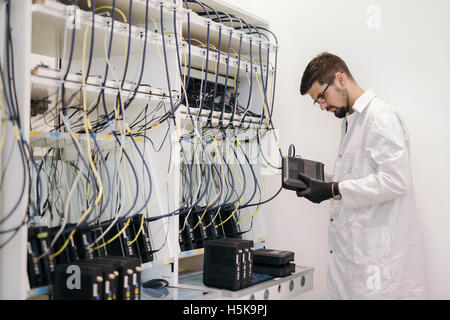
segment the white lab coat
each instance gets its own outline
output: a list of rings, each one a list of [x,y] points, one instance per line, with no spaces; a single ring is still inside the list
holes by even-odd
[[[409,140],[406,126],[395,110],[369,90],[358,99],[353,107],[355,112],[343,120],[341,141],[338,156],[335,164],[333,180],[338,182],[342,200],[331,200],[329,231],[328,288],[330,299],[426,299],[425,278],[420,237],[415,207],[415,199],[411,175]],[[345,133],[347,119],[349,130]]]

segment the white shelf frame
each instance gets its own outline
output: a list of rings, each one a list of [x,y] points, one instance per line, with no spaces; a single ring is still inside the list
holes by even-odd
[[[24,128],[28,128],[30,120],[30,103],[31,85],[36,84],[56,88],[62,83],[57,71],[53,76],[31,74],[30,58],[32,53],[45,54],[44,49],[34,47],[32,20],[39,24],[46,16],[53,19],[54,27],[60,27],[67,19],[73,6],[64,5],[53,0],[23,1],[12,1],[12,21],[14,37],[16,70],[19,75],[15,79],[21,95],[23,109],[21,111]],[[191,16],[192,38],[199,36],[205,39],[206,27],[210,25],[211,37],[211,44],[217,43],[219,29],[223,30],[222,44],[227,43],[230,27],[210,20],[182,7],[181,0],[175,5],[168,1],[149,0],[149,16],[152,15],[160,29],[160,5],[164,7],[164,22],[166,47],[170,50],[176,50],[174,36],[170,34],[173,29],[173,11],[177,13],[177,30],[182,33],[186,32],[187,12]],[[1,270],[0,277],[0,298],[10,297],[18,299],[24,299],[45,290],[41,288],[29,290],[28,279],[26,272],[26,226],[10,245],[10,249],[0,251]],[[169,223],[166,230],[172,230],[168,237],[166,255],[156,257],[155,261],[142,264],[143,270],[157,270],[171,266],[171,285],[178,285],[178,259],[202,255],[204,249],[196,249],[186,252],[180,252],[178,240],[178,215],[166,219]],[[268,47],[273,53],[279,47],[269,42],[233,29],[232,47],[236,48],[242,35],[242,55],[248,54],[248,48],[252,39],[255,58],[260,45],[264,56]],[[71,139],[68,133],[33,132],[25,130],[24,135],[27,141],[36,146],[43,139],[70,149]],[[269,27],[269,22],[218,0],[202,0],[220,11],[226,11],[242,17],[253,25]],[[138,89],[136,100],[160,99],[165,95],[167,100],[168,92],[163,88],[152,88],[150,93],[147,86]],[[118,43],[128,38],[128,24],[115,21],[114,36]],[[111,18],[96,16],[96,33],[100,31],[100,36],[109,30],[108,23]],[[65,83],[68,89],[76,90],[80,88],[80,75],[71,73]],[[99,83],[102,79],[90,77],[86,86],[86,92],[97,93],[101,88]],[[147,44],[162,46],[161,34],[153,32],[151,27],[148,32]],[[143,44],[144,27],[132,26],[132,38],[134,42]],[[81,9],[79,19],[81,33],[90,23],[91,13]],[[182,125],[192,121],[188,118],[186,108],[180,107],[175,115],[176,121]],[[253,130],[262,129],[265,124],[259,125],[260,118],[247,117],[244,126],[250,125]],[[176,76],[172,86],[174,100],[181,98],[181,82]],[[202,60],[206,53],[206,49],[192,46],[192,59]],[[250,63],[241,59],[239,80],[246,79]],[[109,80],[105,89],[105,95],[117,95],[117,86]],[[210,50],[210,73],[214,74],[218,54]],[[171,200],[175,206],[179,203],[180,187],[179,182],[171,192],[174,195]],[[145,12],[145,0],[133,0],[134,11]],[[229,65],[230,71],[229,76],[232,80],[238,59],[231,57]],[[255,247],[265,246],[265,236],[256,236]],[[127,1],[117,0],[118,7],[127,15]],[[98,135],[97,138],[106,144],[112,139],[111,135]],[[180,52],[187,52],[187,42],[179,38]],[[168,63],[178,71],[176,57],[172,55]],[[209,110],[203,110],[201,117],[202,124],[208,120]],[[174,167],[174,181],[180,181],[179,167]],[[21,204],[21,211],[25,212],[28,198],[24,195]],[[52,48],[56,59],[62,56],[61,48]],[[253,64],[254,77],[260,75],[260,65]],[[226,64],[226,55],[221,54],[220,64],[223,71]],[[1,200],[3,209],[8,202],[7,196],[3,191]],[[220,112],[214,111],[212,122],[217,125]],[[231,114],[224,114],[224,125],[229,124]],[[120,44],[113,48],[113,53],[120,52],[124,45]],[[234,118],[234,125],[238,125],[241,119],[238,114]],[[134,84],[130,84],[124,91],[132,92]],[[97,0],[97,5],[105,4],[110,1]],[[263,63],[263,73],[267,72],[268,65]],[[274,77],[274,70],[270,67],[269,76]],[[7,272],[21,270],[12,276]],[[191,66],[199,69],[194,60]],[[80,134],[77,138],[81,141],[85,138]],[[195,109],[190,109],[194,115]],[[222,51],[227,49],[225,44]],[[18,252],[22,257],[17,257]]]

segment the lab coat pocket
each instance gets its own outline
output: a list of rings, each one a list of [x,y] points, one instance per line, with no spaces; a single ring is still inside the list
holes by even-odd
[[[382,280],[390,280],[390,268],[391,240],[389,225],[382,225],[384,226],[368,227],[352,227],[353,255],[354,269],[350,271],[350,277],[354,279],[361,279],[366,278],[371,271],[375,269],[379,270]]]
[[[391,241],[390,233],[388,225],[369,227],[352,227],[353,250],[354,263],[359,264],[370,262],[385,261],[389,258],[390,253]]]

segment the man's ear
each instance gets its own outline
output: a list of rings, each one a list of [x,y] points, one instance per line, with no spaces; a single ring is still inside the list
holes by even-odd
[[[342,72],[340,71],[335,74],[336,83],[342,88],[345,88],[347,84],[347,80],[346,75]]]

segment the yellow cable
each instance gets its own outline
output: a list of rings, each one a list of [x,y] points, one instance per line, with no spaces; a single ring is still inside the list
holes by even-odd
[[[128,22],[126,15],[120,9],[116,8],[114,8],[122,17],[125,23],[129,23]],[[111,6],[101,6],[95,9],[95,11],[96,11],[104,9],[111,9],[112,11],[113,7]],[[128,54],[128,44],[129,43],[125,42],[125,58]],[[129,39],[128,37],[128,42],[131,41],[130,37]]]
[[[193,228],[193,230],[195,230],[202,220],[208,209],[216,200],[219,197],[220,193],[221,192],[219,192],[207,206],[199,219],[197,223]],[[222,162],[220,162],[220,164],[221,168],[223,185],[224,185],[224,181],[225,175]],[[213,137],[212,136],[212,140],[217,153],[217,142],[215,138]]]
[[[254,213],[250,216],[237,222],[237,224],[239,224],[255,216],[258,212],[261,206],[261,204],[260,203],[257,207],[257,208]],[[265,175],[263,179],[263,183],[261,193],[261,202],[263,202],[264,191],[266,178],[267,176]],[[270,163],[269,164],[270,166]]]
[[[151,127],[147,129],[134,132],[131,132],[131,130],[127,130],[128,133],[126,134],[127,136],[141,134],[139,133],[144,133],[152,130],[160,126],[163,123],[158,123],[151,126]]]
[[[262,99],[263,104],[263,108],[265,116],[267,127],[268,130],[270,127],[268,112],[267,107],[265,102],[263,90],[260,83],[259,78],[260,77],[256,76],[257,83],[259,88]],[[276,138],[274,133],[272,129],[272,133],[274,137],[275,142],[277,143],[277,146],[280,150],[280,147],[279,143]]]
[[[148,21],[154,22],[153,23],[155,29],[155,33],[156,32],[158,28],[157,25],[156,21],[153,18],[149,17],[148,16]],[[138,25],[140,25],[144,23],[145,22],[145,18],[141,19],[138,23]]]
[[[85,91],[85,86],[86,82],[85,75],[86,46],[87,40],[88,26],[85,30],[84,37],[82,61],[82,93],[85,129],[86,133],[87,145],[88,160],[92,170],[94,174],[98,184],[99,190],[97,197],[94,203],[97,207],[101,203],[101,199],[103,194],[103,187],[102,182],[99,176],[92,159],[91,151],[90,146],[90,142],[89,129],[91,126],[87,117],[87,111]],[[62,253],[77,230],[75,228],[69,235],[61,248],[56,252],[50,256],[51,260],[57,256]],[[89,206],[82,215],[76,226],[79,226],[83,222],[93,209],[93,206]]]
[[[125,14],[120,9],[116,8],[114,8],[115,10],[116,11],[121,15],[125,23],[127,23],[128,22]],[[113,7],[111,6],[101,6],[99,7],[98,7],[94,10],[96,11],[104,9],[111,9],[112,11]]]
[[[160,198],[167,187],[169,178],[171,173],[174,162],[174,159],[172,159],[169,169],[169,170],[163,189],[160,193],[146,208],[146,214],[148,213],[148,209],[152,207],[155,202]],[[135,242],[142,231],[144,220],[145,220],[145,216],[143,214],[141,221],[140,226],[135,238],[131,241],[128,242],[128,246],[132,245]],[[179,133],[178,128],[176,125],[174,129],[179,139]],[[131,131],[129,127],[127,128],[130,132]]]
[[[172,158],[172,160],[170,164],[168,174],[166,178],[162,192],[148,205],[148,208],[151,208],[154,204],[162,195],[168,184],[169,179],[174,163],[174,158]],[[127,124],[127,129],[130,134],[131,132],[131,130]],[[133,132],[132,134],[134,134]]]
[[[244,196],[243,193],[239,200],[238,204],[231,214],[223,221],[214,228],[217,228],[224,224],[225,223],[233,216],[240,206]],[[229,160],[229,157],[227,157],[228,162],[230,162],[230,165],[233,171],[236,176],[239,183],[241,187],[241,193],[243,190],[243,185],[233,165]],[[239,141],[237,137],[236,138],[236,143],[239,144]]]
[[[124,232],[128,227],[131,221],[131,218],[129,218],[122,228],[117,234],[112,237],[107,241],[98,246],[93,248],[92,250],[97,250],[107,245],[112,242]],[[125,184],[127,188],[130,204],[131,206],[132,202],[132,197],[131,190],[128,178],[128,174],[126,164],[126,158],[124,152],[123,155],[122,161],[123,165],[125,181]],[[122,143],[124,143],[125,139],[124,140],[125,136],[123,131],[121,131]],[[132,216],[133,214],[133,210],[131,210],[128,214],[127,216]],[[128,127],[129,129],[128,124],[124,124]]]
[[[269,124],[268,119],[266,108],[265,101],[263,94],[263,89],[262,91],[261,85],[259,81],[259,77],[257,75],[256,77],[257,81],[260,91],[260,95],[261,93],[264,108],[264,112],[266,116],[267,128],[269,128]],[[258,212],[261,206],[261,204],[260,203],[254,213],[250,216],[246,218],[239,221],[238,220],[238,224],[239,224],[255,216]],[[263,179],[263,184],[261,192],[261,201],[262,203],[263,199],[265,184],[266,178],[266,174]],[[280,148],[279,144],[275,137],[275,136],[273,132],[275,142],[277,143],[278,147],[279,148]],[[274,77],[272,76],[273,82],[272,80],[272,85],[271,90],[273,90],[274,81]],[[270,168],[270,166],[272,162],[272,158],[268,164]]]
[[[113,237],[106,242],[101,245],[94,248],[95,251],[110,243],[116,239],[117,237],[121,235],[128,226],[131,220],[132,219],[128,219],[126,223],[122,229]],[[131,130],[127,124],[125,124],[127,127],[128,133],[133,135],[149,131],[157,127],[162,123],[157,123],[148,129],[135,132],[131,132]],[[165,62],[158,44],[156,44],[156,49],[159,57],[164,68],[166,67]],[[156,21],[152,18],[148,16],[148,20],[152,22],[157,31],[157,26]],[[127,174],[125,177],[128,190],[130,197],[131,201],[131,196]],[[171,163],[168,175],[166,181],[166,185],[168,184],[169,176],[172,169],[173,162]],[[156,199],[154,199],[150,205],[151,206],[161,197],[163,193],[161,192]],[[124,133],[121,129],[120,133],[124,138]],[[139,24],[145,21],[145,18],[138,23]],[[172,83],[171,79],[169,74],[169,83]],[[133,241],[128,244],[131,244],[138,238],[136,237]],[[142,223],[139,229],[139,234],[141,231]],[[126,167],[124,167],[125,173],[126,175]],[[164,191],[166,188],[164,186]],[[119,108],[119,105],[116,107]],[[129,216],[132,213],[130,212]]]
[[[90,142],[90,129],[92,129],[92,126],[87,116],[86,89],[85,91],[86,81],[86,68],[85,64],[86,58],[86,46],[87,40],[88,28],[85,29],[83,44],[82,67],[82,88],[81,86],[82,93],[82,97],[83,113],[84,123],[86,138],[86,146],[88,158],[89,163],[92,170],[97,181],[99,190],[97,197],[94,203],[97,206],[101,204],[101,200],[103,193],[103,185],[94,163],[92,159],[92,152]]]
[[[118,233],[102,244],[96,247],[92,248],[92,250],[97,250],[107,245],[112,242],[122,234],[128,227],[131,221],[131,218],[129,218],[122,228]],[[128,178],[128,174],[126,168],[126,157],[124,156],[122,161],[124,168],[125,183],[126,183],[130,204],[132,203],[132,198],[131,191]],[[129,214],[126,216],[128,216],[132,215],[133,211],[132,209]]]
[[[128,242],[128,246],[130,246],[137,240],[139,236],[142,231],[143,225],[145,220],[145,216],[143,213],[141,220],[139,229],[137,233],[136,234],[135,238],[131,241]],[[146,213],[148,212],[146,208]]]

